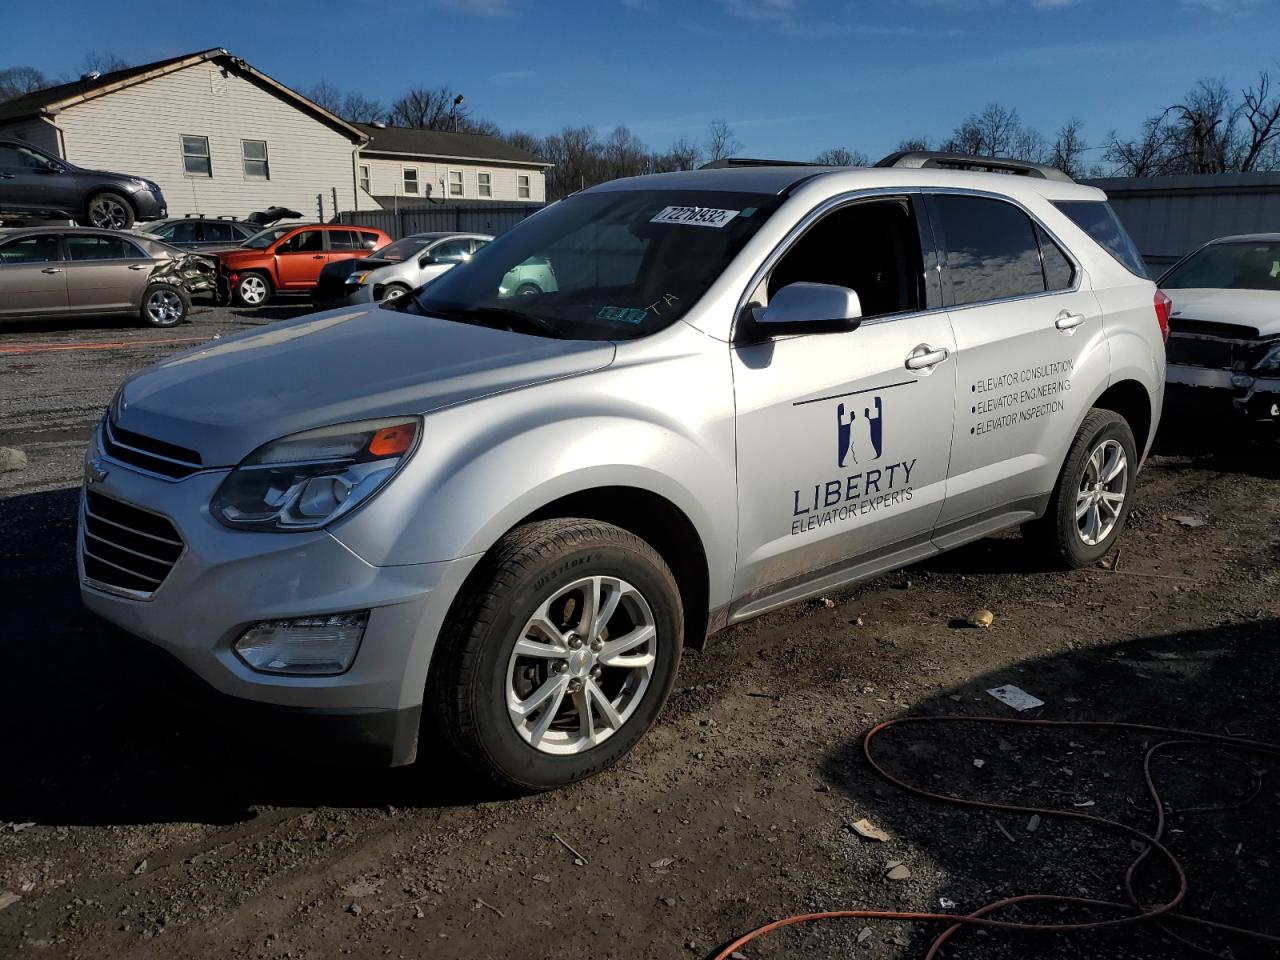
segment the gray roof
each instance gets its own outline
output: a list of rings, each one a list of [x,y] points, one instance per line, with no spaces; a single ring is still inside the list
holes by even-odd
[[[418,158],[462,159],[491,161],[530,166],[552,166],[533,154],[490,135],[389,126],[379,127],[370,124],[358,123],[354,125],[371,139],[362,149],[362,153],[372,154],[385,153]]]
[[[252,67],[242,59],[231,54],[224,47],[205,50],[117,70],[60,84],[0,102],[0,123],[57,111],[87,100],[205,61],[218,60],[259,83],[286,100],[340,131],[357,144],[364,139],[363,132],[312,101]]]

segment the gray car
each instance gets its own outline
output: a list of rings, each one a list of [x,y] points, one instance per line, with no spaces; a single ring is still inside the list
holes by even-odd
[[[72,220],[82,225],[114,229],[127,229],[137,221],[161,219],[167,215],[166,202],[159,186],[150,180],[125,174],[85,169],[53,156],[22,140],[0,139],[0,220],[19,219]]]
[[[454,753],[492,782],[523,790],[552,789],[615,764],[655,721],[674,682],[682,651],[732,624],[1019,525],[1040,563],[1089,566],[1114,548],[1133,502],[1136,479],[1162,408],[1167,301],[1141,272],[1102,192],[1041,168],[1014,164],[1018,176],[953,170],[946,157],[911,155],[872,170],[766,166],[642,176],[589,188],[537,213],[477,252],[468,265],[391,304],[345,306],[204,345],[134,375],[118,391],[87,449],[78,559],[83,601],[97,613],[164,650],[291,755],[311,745],[330,758],[347,747],[383,764]],[[554,261],[557,291],[505,298],[504,277],[534,256]]]
[[[33,227],[0,231],[0,319],[29,318],[59,318],[116,315],[136,317],[151,327],[174,327],[187,318],[191,294],[214,291],[217,263],[131,231],[116,231],[79,227]]]
[[[375,302],[395,299],[437,278],[453,267],[468,262],[476,251],[494,238],[485,234],[430,232],[407,236],[372,252],[368,258],[340,261],[326,265],[322,270],[312,295],[317,304],[328,305]]]
[[[262,230],[262,225],[221,217],[183,217],[147,224],[147,231],[173,246],[188,250],[210,252],[235,248]]]

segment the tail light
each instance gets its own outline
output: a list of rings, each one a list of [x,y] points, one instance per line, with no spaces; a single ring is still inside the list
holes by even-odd
[[[1156,289],[1154,300],[1154,306],[1156,317],[1163,339],[1167,343],[1170,330],[1169,321],[1173,306],[1173,302],[1163,291]]]

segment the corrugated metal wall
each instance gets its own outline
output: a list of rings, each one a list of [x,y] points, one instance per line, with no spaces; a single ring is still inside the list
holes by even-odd
[[[1153,275],[1157,276],[1168,266],[1209,240],[1226,235],[1280,231],[1280,172],[1137,178],[1110,178],[1085,181],[1106,191],[1117,214],[1135,240]]]
[[[340,222],[381,228],[395,239],[419,233],[446,231],[498,235],[544,207],[539,203],[494,203],[465,203],[410,207],[392,210],[345,212],[340,215]]]

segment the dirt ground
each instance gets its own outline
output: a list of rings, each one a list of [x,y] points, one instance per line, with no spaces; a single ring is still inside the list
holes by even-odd
[[[1130,721],[1280,741],[1280,449],[1180,415],[1164,426],[1115,566],[1063,574],[1038,568],[1015,533],[988,539],[905,571],[734,628],[684,659],[676,691],[656,727],[615,771],[560,793],[510,800],[479,793],[427,744],[419,768],[378,773],[301,766],[271,729],[234,733],[196,712],[131,646],[80,610],[72,546],[81,449],[89,427],[125,373],[183,345],[172,338],[209,336],[290,313],[286,306],[264,316],[209,309],[177,332],[52,325],[0,328],[0,446],[22,446],[32,464],[0,476],[0,639],[0,957],[466,958],[699,958],[765,921],[799,912],[855,908],[964,912],[1013,893],[1057,893],[1121,900],[1124,870],[1136,855],[1126,835],[1060,819],[961,809],[908,795],[875,774],[862,756],[862,735],[877,722],[901,716],[958,715]],[[942,793],[1097,814],[1149,831],[1156,815],[1142,778],[1143,751],[1162,737],[1094,729],[1012,730],[968,722],[889,729],[875,754],[896,777]],[[1182,746],[1159,755],[1152,768],[1168,812],[1168,843],[1187,871],[1190,891],[1181,912],[1280,935],[1280,759]],[[1205,955],[1150,925],[1089,934],[1053,935],[964,930],[944,952],[958,958],[1191,958]],[[744,947],[747,958],[922,957],[939,925],[850,920],[793,927]],[[1173,931],[1228,958],[1277,957],[1280,947],[1178,925]],[[1019,715],[984,691],[1013,683],[1046,702]],[[1168,875],[1153,867],[1138,876],[1144,897],[1170,893]],[[1079,912],[1027,908],[1005,916],[1062,922]],[[850,824],[866,817],[889,834],[887,843],[860,838]],[[996,614],[989,631],[962,625],[981,606]],[[909,877],[886,877],[897,862]]]

